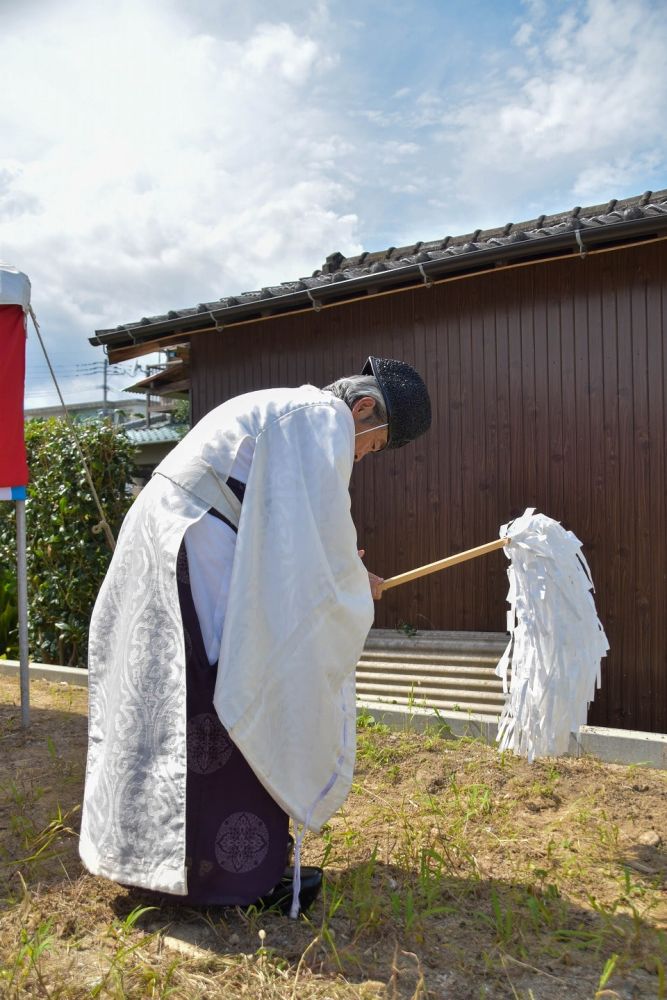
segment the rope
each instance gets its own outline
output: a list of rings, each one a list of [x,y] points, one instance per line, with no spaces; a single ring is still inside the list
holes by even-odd
[[[29,305],[29,312],[41,347],[59,398],[65,419],[69,427],[85,473],[92,495],[100,517],[100,522],[92,528],[94,534],[104,533],[108,545],[113,553],[115,546],[115,538],[107,521],[87,464],[86,459],[80,444],[74,424],[63,398],[58,382],[43,341],[38,323],[33,308]]]

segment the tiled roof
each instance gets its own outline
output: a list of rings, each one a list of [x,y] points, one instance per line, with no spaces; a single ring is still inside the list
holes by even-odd
[[[161,426],[137,429],[125,429],[124,432],[132,444],[137,445],[179,442],[189,429],[187,425],[173,424],[169,424]]]
[[[175,333],[187,334],[214,324],[219,326],[256,316],[276,314],[310,306],[316,309],[323,303],[352,297],[380,287],[428,281],[449,273],[478,270],[525,258],[571,251],[585,255],[588,250],[605,243],[617,243],[667,231],[667,189],[587,208],[579,207],[552,215],[490,229],[415,244],[346,258],[338,252],[330,254],[322,267],[308,277],[213,301],[151,317],[108,330],[99,330],[92,343],[119,347]]]

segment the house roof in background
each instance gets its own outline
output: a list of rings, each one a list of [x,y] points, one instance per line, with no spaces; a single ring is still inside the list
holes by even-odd
[[[142,353],[142,345],[164,339],[170,343],[201,330],[292,312],[306,308],[314,309],[392,287],[408,287],[451,275],[475,272],[538,257],[560,256],[571,253],[585,254],[593,249],[667,234],[667,189],[585,208],[577,207],[560,213],[470,233],[349,257],[336,252],[328,256],[323,266],[308,277],[154,316],[108,329],[98,330],[90,343],[107,347],[113,360],[113,352],[134,356]]]
[[[68,404],[67,409],[69,413],[77,419],[96,419],[106,412],[126,411],[142,413],[144,405],[143,401],[126,398],[122,399],[105,401],[101,399]],[[64,412],[61,403],[48,406],[40,407],[29,407],[24,410],[25,419],[47,419],[51,417],[64,417]]]
[[[183,355],[177,359],[170,361],[161,369],[152,373],[143,379],[124,388],[124,392],[146,395],[175,396],[181,395],[186,392],[189,385],[190,370],[189,361],[189,345],[185,345],[178,351]]]
[[[165,425],[147,428],[125,429],[121,428],[132,444],[138,445],[179,442],[189,429],[188,424],[165,424]]]

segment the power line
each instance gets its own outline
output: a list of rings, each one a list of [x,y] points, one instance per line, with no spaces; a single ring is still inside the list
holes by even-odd
[[[92,378],[101,373],[99,371],[81,372],[58,369],[57,374],[61,377],[69,380],[87,378]],[[26,377],[32,381],[38,380],[50,377],[47,372],[43,372],[31,370],[26,370]],[[130,370],[122,370],[117,372],[109,372],[109,378],[124,378],[134,376],[134,371]]]

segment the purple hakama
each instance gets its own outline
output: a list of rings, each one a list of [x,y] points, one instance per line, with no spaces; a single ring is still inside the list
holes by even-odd
[[[279,881],[285,869],[288,847],[288,816],[263,787],[221,724],[213,704],[217,664],[209,665],[191,592],[186,551],[182,543],[177,564],[178,588],[186,648],[187,724],[186,865],[188,872],[188,894],[172,900],[197,905],[247,905],[272,889]]]

